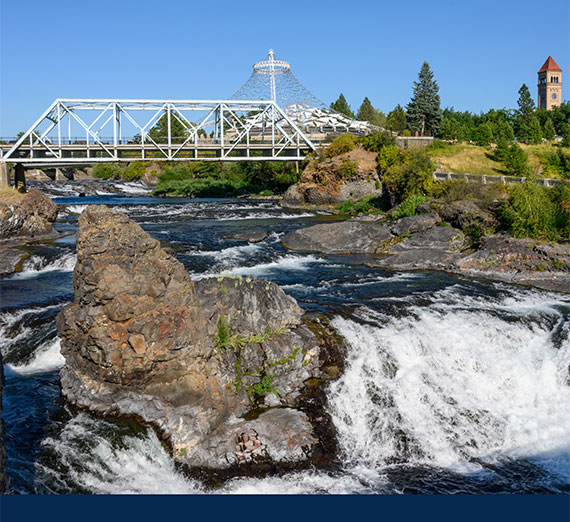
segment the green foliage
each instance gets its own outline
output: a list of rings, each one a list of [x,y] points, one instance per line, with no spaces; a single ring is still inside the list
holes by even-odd
[[[96,177],[102,179],[119,179],[121,175],[122,171],[121,166],[117,163],[96,163],[93,167],[92,174]]]
[[[399,134],[405,130],[407,126],[407,116],[405,110],[398,104],[388,115],[386,119],[386,125],[390,130]]]
[[[216,347],[221,348],[225,348],[229,346],[230,342],[230,337],[229,326],[224,316],[221,316],[217,328],[216,343]]]
[[[381,171],[385,171],[393,165],[397,163],[402,161],[404,157],[404,153],[395,145],[387,145],[382,147],[377,157],[377,162],[379,167]]]
[[[224,197],[245,194],[267,194],[275,192],[283,192],[298,179],[294,163],[284,162],[230,162],[226,163],[206,162],[191,162],[187,164],[178,163],[166,166],[159,176],[157,185],[154,190],[154,194],[176,194],[193,197]]]
[[[426,150],[420,149],[408,149],[402,152],[402,155],[399,160],[386,169],[382,176],[382,180],[393,204],[411,195],[425,193],[429,191],[433,183],[433,174],[435,167]]]
[[[121,179],[128,181],[133,181],[142,178],[146,171],[146,163],[141,161],[137,162],[132,162],[122,171],[121,175]]]
[[[483,230],[480,224],[475,223],[471,223],[464,227],[464,231],[466,235],[470,238],[473,244],[478,244],[483,233]]]
[[[393,218],[398,219],[403,217],[407,217],[414,216],[416,212],[418,206],[423,203],[429,201],[429,198],[421,194],[412,194],[405,199],[400,205],[391,215]]]
[[[565,178],[570,179],[570,150],[565,150],[564,148],[560,147],[550,154],[548,160],[548,164],[549,168],[553,170],[560,175]]]
[[[330,158],[337,156],[344,153],[349,152],[354,149],[357,142],[357,138],[353,135],[348,133],[346,133],[337,137],[328,147],[325,151],[325,155]]]
[[[518,113],[523,116],[530,115],[535,109],[535,105],[529,90],[524,82],[518,92],[519,96],[517,101],[518,107]]]
[[[338,171],[343,177],[348,178],[352,177],[358,170],[359,166],[357,161],[348,159],[344,159],[338,167]]]
[[[247,391],[250,396],[254,394],[261,396],[263,396],[268,393],[273,393],[278,396],[279,396],[278,392],[272,388],[272,386],[274,379],[274,375],[266,375],[262,377],[260,382],[251,386],[252,387],[247,388]]]
[[[390,145],[395,143],[395,139],[391,136],[389,132],[384,131],[361,137],[357,141],[362,145],[364,149],[370,152],[380,152],[383,147]]]
[[[570,234],[570,189],[563,187],[557,190],[541,186],[532,176],[523,183],[514,184],[511,188],[511,196],[503,205],[501,209],[501,217],[506,227],[516,237],[528,237],[558,241],[561,237],[568,238]]]
[[[414,82],[412,98],[407,107],[407,120],[409,128],[414,131],[419,132],[422,137],[427,133],[434,135],[438,132],[442,118],[442,112],[440,106],[439,87],[429,66],[428,62],[424,62],[419,73],[417,82]]]
[[[441,182],[434,183],[429,193],[431,197],[444,200],[449,202],[463,200],[477,200],[482,207],[492,209],[497,201],[505,196],[506,186],[499,182],[496,183],[484,184],[473,182],[463,179],[452,179]]]
[[[384,203],[382,199],[373,195],[369,195],[358,199],[357,201],[348,200],[336,205],[335,207],[341,215],[357,215],[361,213],[364,214],[376,214],[381,213],[384,209]]]
[[[551,141],[555,139],[556,133],[554,126],[551,119],[549,117],[545,122],[543,126],[542,133],[543,138],[547,140],[547,141]]]
[[[506,170],[509,175],[518,176],[527,176],[530,172],[530,168],[528,160],[528,155],[516,142],[510,146],[506,153],[504,158]]]
[[[386,120],[386,116],[380,111],[379,111],[373,107],[369,99],[365,97],[357,113],[357,119],[361,121],[366,121],[370,123],[379,127],[384,127]]]
[[[342,93],[340,93],[339,98],[335,102],[330,104],[330,108],[335,111],[345,115],[350,118],[355,119],[355,117],[346,99]]]
[[[480,146],[488,147],[492,143],[494,138],[493,133],[493,127],[491,123],[485,122],[478,127],[476,134],[476,144]]]

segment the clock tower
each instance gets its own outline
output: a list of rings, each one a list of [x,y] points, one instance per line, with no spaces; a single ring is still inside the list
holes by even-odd
[[[561,105],[562,87],[561,75],[562,70],[550,55],[538,72],[538,108],[550,110],[553,107]]]

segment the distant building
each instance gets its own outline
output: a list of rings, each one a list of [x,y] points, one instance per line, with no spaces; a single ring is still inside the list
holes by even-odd
[[[538,108],[550,110],[553,107],[561,105],[562,89],[562,70],[557,64],[550,55],[538,72]]]

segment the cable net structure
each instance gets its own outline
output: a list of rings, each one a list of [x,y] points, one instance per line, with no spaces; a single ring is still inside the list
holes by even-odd
[[[348,132],[362,134],[377,131],[379,128],[367,122],[354,120],[329,108],[299,82],[291,70],[291,66],[288,62],[275,59],[275,54],[273,50],[269,50],[268,59],[254,64],[252,74],[242,87],[231,96],[231,100],[270,100],[279,105],[296,124],[306,132],[315,133]]]

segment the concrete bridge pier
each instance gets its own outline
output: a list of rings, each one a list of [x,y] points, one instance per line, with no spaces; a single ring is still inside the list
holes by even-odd
[[[14,184],[14,188],[20,192],[25,194],[26,190],[25,171],[24,165],[17,163],[15,166]]]
[[[6,162],[1,161],[0,164],[0,187],[5,186],[10,186],[10,171],[8,163]]]

